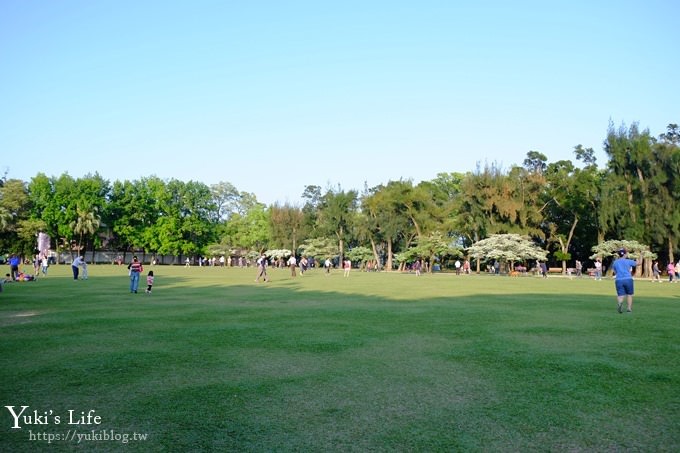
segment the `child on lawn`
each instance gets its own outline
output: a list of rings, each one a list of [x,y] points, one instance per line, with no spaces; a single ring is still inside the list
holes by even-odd
[[[146,292],[147,294],[151,294],[154,281],[154,273],[152,270],[148,272],[147,279],[147,287]]]

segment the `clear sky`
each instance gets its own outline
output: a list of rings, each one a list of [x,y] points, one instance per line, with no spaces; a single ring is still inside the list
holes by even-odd
[[[521,164],[530,149],[544,153],[550,162],[574,158],[573,149],[578,144],[595,149],[600,165],[606,160],[601,147],[610,121],[616,126],[635,122],[658,137],[669,123],[680,123],[679,1],[454,1],[288,1],[0,0],[0,170],[9,177],[28,181],[38,173],[79,177],[95,172],[112,181],[152,176],[207,183],[230,182],[240,191],[253,192],[262,203],[298,203],[306,184],[360,190],[397,179],[432,180],[438,173],[474,171],[478,163]]]

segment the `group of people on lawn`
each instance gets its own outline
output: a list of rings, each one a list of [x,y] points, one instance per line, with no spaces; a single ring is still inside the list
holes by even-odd
[[[617,253],[617,257],[613,263],[612,268],[615,278],[615,284],[617,299],[617,311],[622,314],[624,299],[626,303],[626,312],[631,313],[633,304],[634,284],[631,271],[639,265],[639,261],[629,259],[627,250],[621,248]],[[10,273],[6,274],[0,286],[0,292],[5,283],[20,281],[32,281],[36,279],[36,275],[26,274],[20,271],[21,258],[13,253],[9,258]],[[130,281],[130,293],[137,293],[140,276],[144,269],[137,256],[133,256],[132,262],[128,266]],[[78,255],[71,264],[74,280],[88,279],[88,267],[83,255]],[[267,273],[267,257],[263,252],[257,261],[258,271],[255,282],[262,280],[269,281]],[[294,278],[296,274],[296,269],[299,263],[301,276],[308,269],[308,261],[304,256],[298,263],[295,257],[291,256],[287,263]],[[46,255],[36,255],[34,262],[34,267],[37,271],[42,266],[43,274],[47,275],[48,260]],[[670,262],[666,268],[669,278],[669,282],[673,282],[676,277],[680,279],[680,261],[677,266]],[[153,270],[147,274],[147,286],[146,293],[150,295],[154,281]],[[656,260],[653,265],[653,281],[660,281],[660,269]],[[345,259],[342,264],[344,276],[348,276],[351,269],[351,261]],[[595,273],[596,279],[602,275],[601,263],[597,259]],[[325,261],[324,266],[327,274],[332,266],[330,260]],[[548,272],[544,263],[539,263],[543,265],[541,270],[544,275]],[[580,262],[576,270],[581,271]],[[457,265],[457,272],[461,266]]]

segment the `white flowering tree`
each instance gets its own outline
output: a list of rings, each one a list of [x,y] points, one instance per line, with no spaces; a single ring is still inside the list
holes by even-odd
[[[285,249],[270,249],[265,252],[265,254],[268,258],[276,260],[281,259],[288,258],[292,254],[291,250]]]
[[[299,249],[302,255],[319,259],[333,258],[339,256],[338,244],[329,239],[323,238],[317,238],[313,239],[309,239],[305,241],[300,245]]]
[[[626,249],[631,259],[640,260],[642,269],[641,273],[644,278],[652,274],[652,268],[653,260],[657,258],[656,254],[650,251],[650,247],[633,240],[608,240],[590,248],[594,253],[590,258],[592,259],[610,257],[617,257],[617,252],[621,249]]]
[[[534,244],[528,237],[517,234],[496,234],[477,242],[467,249],[468,254],[478,260],[483,259],[493,259],[508,265],[510,270],[514,268],[514,263],[529,260],[536,260],[543,261],[547,259],[547,252]]]

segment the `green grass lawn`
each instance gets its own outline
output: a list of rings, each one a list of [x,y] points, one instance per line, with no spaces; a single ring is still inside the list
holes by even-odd
[[[115,265],[89,266],[89,280],[73,281],[69,266],[51,266],[48,277],[34,282],[8,284],[0,295],[0,451],[12,451],[470,451],[680,451],[680,285],[637,281],[634,314],[617,314],[612,280],[484,276],[425,275],[354,272],[346,279],[339,270],[327,278],[320,269],[293,279],[286,270],[270,269],[271,283],[254,283],[254,269],[155,267],[156,283],[152,295],[129,293],[127,269]],[[13,416],[5,406],[28,406],[15,430]],[[69,424],[69,410],[74,422],[89,414],[101,417],[98,424]],[[133,433],[147,435],[147,440],[132,440]]]

